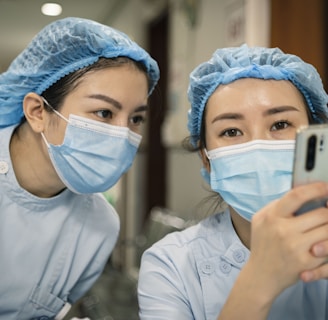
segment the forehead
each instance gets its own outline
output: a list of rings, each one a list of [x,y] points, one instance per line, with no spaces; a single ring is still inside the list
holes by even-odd
[[[220,85],[213,93],[207,102],[206,107],[206,112],[242,112],[244,108],[257,106],[270,108],[270,107],[290,105],[295,106],[299,106],[303,108],[307,108],[304,97],[298,89],[288,80],[268,80],[249,78],[239,79],[231,83],[224,85]]]
[[[142,86],[142,91],[148,91],[148,82],[147,75],[142,71],[132,64],[122,64],[122,65],[113,67],[109,67],[102,69],[97,70],[93,70],[89,72],[84,74],[79,80],[74,89],[78,91],[103,89],[101,90],[127,90],[124,92],[129,92],[136,86]]]

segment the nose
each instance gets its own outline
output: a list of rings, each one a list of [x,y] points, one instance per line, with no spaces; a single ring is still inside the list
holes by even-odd
[[[127,127],[128,125],[128,117],[123,115],[117,115],[114,119],[113,117],[111,124],[117,126],[123,127]]]
[[[269,133],[269,132],[264,129],[263,126],[257,126],[255,123],[252,127],[251,133],[250,140],[271,140],[272,138],[272,137]]]

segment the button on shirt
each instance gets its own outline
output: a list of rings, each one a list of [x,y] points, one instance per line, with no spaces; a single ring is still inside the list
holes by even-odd
[[[54,197],[45,199],[36,197],[20,187],[15,178],[9,154],[9,142],[14,126],[0,130],[0,254],[1,258],[0,269],[0,320],[53,319],[64,307],[66,303],[73,303],[83,295],[94,283],[102,271],[115,244],[119,230],[119,220],[116,212],[101,194],[89,195],[78,195],[66,190]]]
[[[214,215],[183,231],[171,233],[154,245],[143,254],[139,277],[138,291],[141,320],[169,320],[173,319],[186,320],[216,320],[230,292],[241,269],[249,258],[250,252],[241,242],[234,230],[229,213],[228,211],[221,214]],[[295,319],[299,320],[328,319],[328,282],[324,280],[306,284],[299,282],[286,290],[277,298],[271,309],[268,320]]]

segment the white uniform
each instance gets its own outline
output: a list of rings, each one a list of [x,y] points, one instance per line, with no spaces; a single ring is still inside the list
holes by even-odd
[[[20,187],[15,177],[9,153],[9,142],[15,126],[0,130],[0,267],[0,319],[6,320],[17,319],[51,319],[58,314],[65,304],[74,302],[82,296],[92,285],[101,273],[117,240],[119,229],[119,219],[115,210],[105,199],[101,194],[87,195],[77,195],[67,189],[55,197],[49,198],[38,198]]]

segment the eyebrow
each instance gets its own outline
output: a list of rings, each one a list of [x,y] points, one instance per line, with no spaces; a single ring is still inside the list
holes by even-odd
[[[215,117],[212,121],[212,123],[213,123],[220,120],[239,120],[244,119],[244,116],[242,114],[238,113],[224,113]]]
[[[297,108],[293,106],[281,106],[279,107],[275,107],[270,109],[263,112],[264,115],[273,115],[279,113],[290,111],[294,111],[298,112],[301,111]]]
[[[301,111],[297,108],[293,106],[278,106],[280,107],[275,107],[268,110],[265,110],[263,113],[264,116],[268,116],[272,115],[289,111],[294,111],[298,112]],[[213,123],[220,120],[242,120],[244,119],[244,115],[239,113],[224,113],[215,117],[212,121],[212,123]]]
[[[119,110],[122,110],[122,104],[118,101],[108,96],[101,94],[94,94],[86,96],[89,98],[101,100],[112,105]],[[139,112],[148,110],[148,105],[142,105],[138,107],[137,107],[134,112]]]

